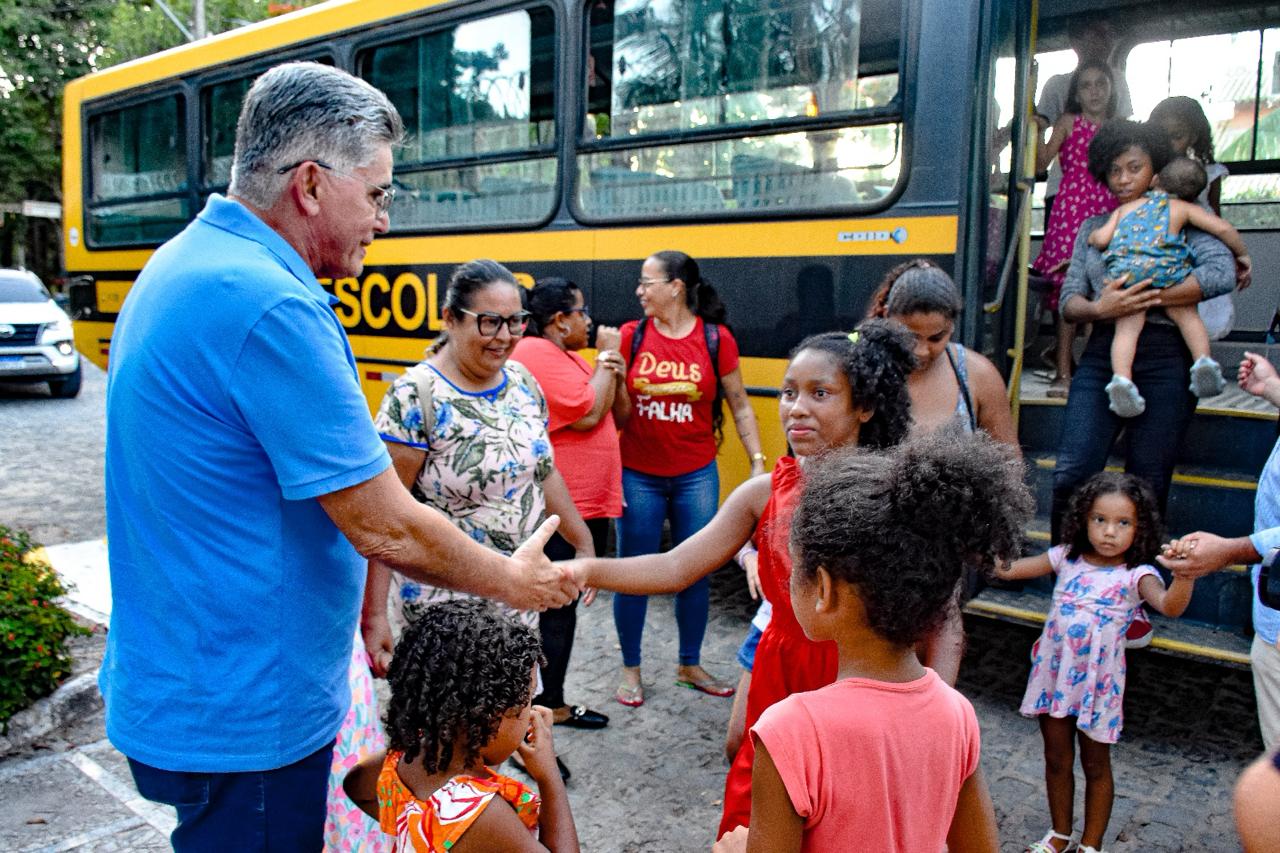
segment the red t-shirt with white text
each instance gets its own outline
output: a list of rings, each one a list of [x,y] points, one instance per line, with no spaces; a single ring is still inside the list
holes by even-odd
[[[632,414],[622,433],[621,448],[623,466],[652,476],[675,477],[703,468],[715,459],[717,449],[712,426],[712,408],[716,395],[716,373],[712,369],[702,319],[698,318],[691,332],[683,338],[670,338],[660,332],[652,320],[647,322],[640,349],[632,360],[631,349],[637,321],[627,322],[621,329],[621,353],[628,361],[627,387],[632,403]],[[718,374],[723,377],[738,368],[739,353],[736,341],[726,327],[719,326]]]

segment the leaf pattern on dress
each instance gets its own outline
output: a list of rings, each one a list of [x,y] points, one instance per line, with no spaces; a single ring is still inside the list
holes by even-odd
[[[374,422],[383,436],[430,447],[413,492],[422,502],[440,512],[477,543],[508,555],[533,533],[546,513],[542,483],[553,469],[554,458],[550,450],[545,400],[531,375],[523,367],[510,362],[504,367],[505,381],[494,391],[475,395],[457,389],[429,367],[424,371],[430,378],[435,421],[424,434],[416,383],[407,375],[397,378],[385,394]],[[409,620],[427,603],[468,595],[400,580],[402,607]],[[520,618],[531,625],[536,623],[536,613],[519,613]]]

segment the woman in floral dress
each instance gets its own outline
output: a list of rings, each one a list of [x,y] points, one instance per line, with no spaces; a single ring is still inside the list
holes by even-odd
[[[1037,171],[1044,172],[1055,157],[1059,159],[1063,175],[1045,230],[1041,251],[1032,264],[1033,269],[1051,282],[1052,288],[1045,296],[1045,307],[1057,315],[1059,295],[1081,223],[1088,217],[1113,210],[1118,202],[1107,187],[1093,178],[1088,169],[1088,145],[1101,124],[1115,116],[1117,100],[1111,69],[1105,63],[1085,62],[1078,67],[1071,78],[1066,110],[1055,124],[1049,141],[1037,151]],[[1070,383],[1075,325],[1058,318],[1056,369],[1048,396],[1066,398]]]
[[[422,502],[444,514],[475,540],[508,555],[535,531],[548,512],[561,516],[560,532],[580,556],[595,556],[591,534],[576,509],[554,461],[547,431],[547,405],[540,387],[524,367],[508,359],[529,322],[513,274],[495,261],[477,260],[458,267],[449,283],[443,311],[446,333],[429,349],[426,360],[408,370],[389,387],[375,419],[403,484]],[[392,573],[388,567],[371,561],[361,624],[375,675],[383,676],[394,644],[386,604]],[[426,603],[471,595],[464,592],[433,587],[400,578],[397,585],[399,609],[406,620],[412,620]],[[534,628],[537,624],[537,613],[510,611]]]
[[[520,364],[507,362],[528,321],[514,276],[497,262],[477,260],[457,268],[447,291],[443,315],[447,329],[428,352],[428,358],[399,377],[387,391],[375,420],[401,480],[419,500],[443,513],[476,541],[509,555],[535,531],[549,510],[561,516],[560,532],[582,556],[595,556],[590,532],[580,517],[555,466],[547,432],[547,405],[538,384]],[[352,707],[336,744],[327,828],[326,849],[377,852],[393,845],[341,791],[341,778],[362,758],[384,747],[370,673],[383,678],[395,643],[387,608],[393,571],[374,561],[370,564],[362,617],[363,645],[357,640],[352,666]],[[427,603],[470,595],[396,577],[397,610],[404,620],[413,620]],[[535,628],[537,613],[510,611]]]

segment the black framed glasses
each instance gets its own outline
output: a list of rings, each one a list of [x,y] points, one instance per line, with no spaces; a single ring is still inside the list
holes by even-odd
[[[568,309],[563,313],[578,313],[588,317],[590,312],[589,306],[584,305],[580,307],[573,307]]]
[[[509,316],[500,315],[494,312],[476,312],[463,308],[459,312],[476,318],[477,329],[482,337],[491,338],[496,336],[504,324],[512,336],[517,337],[523,335],[528,326],[531,315],[528,311],[521,311]]]
[[[388,214],[396,195],[395,187],[377,185],[357,176],[337,169],[322,161],[308,158],[277,169],[277,174],[283,175],[309,162],[313,162],[319,167],[340,176],[349,178],[365,184],[372,192],[371,200],[379,214]]]

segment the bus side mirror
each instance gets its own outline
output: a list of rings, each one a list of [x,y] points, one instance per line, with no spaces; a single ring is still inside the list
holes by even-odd
[[[94,279],[86,274],[68,279],[67,292],[69,296],[69,303],[68,312],[73,320],[80,320],[91,316],[95,307],[95,300]]]

